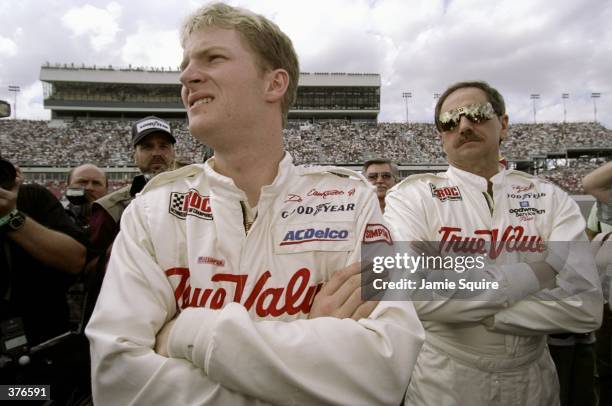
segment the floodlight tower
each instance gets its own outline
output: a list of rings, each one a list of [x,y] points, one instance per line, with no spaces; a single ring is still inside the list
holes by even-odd
[[[9,85],[8,87],[8,91],[14,93],[14,106],[13,104],[14,110],[14,119],[16,119],[17,105],[17,93],[21,92],[20,91],[20,87],[15,85]]]
[[[536,124],[537,123],[536,118],[536,100],[540,99],[540,94],[532,94],[531,93],[530,98],[533,102],[533,110],[534,124]]]
[[[406,122],[407,125],[409,122],[409,116],[408,99],[412,98],[412,93],[410,92],[403,92],[402,95],[405,101]]]
[[[598,93],[591,93],[591,97],[593,101],[594,113],[594,122],[597,122],[597,112],[596,99],[600,98],[601,97],[601,93],[597,92]]]
[[[562,93],[561,98],[562,96],[563,104],[563,123],[566,123],[566,117],[567,113],[566,106],[566,100],[569,99],[569,93]]]

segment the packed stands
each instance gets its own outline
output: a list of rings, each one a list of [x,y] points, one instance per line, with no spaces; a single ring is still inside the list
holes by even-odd
[[[433,124],[425,123],[400,123],[358,124],[341,121],[315,123],[295,123],[284,131],[286,148],[291,152],[296,163],[360,164],[374,156],[385,156],[403,165],[445,163],[445,158]],[[3,156],[22,166],[72,167],[87,162],[103,167],[121,167],[133,165],[130,137],[131,121],[62,121],[58,122],[19,120],[0,120],[0,150]],[[612,148],[612,132],[598,123],[577,123],[514,124],[510,126],[510,136],[502,144],[502,153],[509,161],[526,160],[552,153],[564,154],[567,148]],[[581,193],[580,178],[597,165],[587,159],[577,160],[567,160],[566,166],[558,166],[540,173],[563,187],[571,193]],[[201,162],[206,153],[205,148],[190,135],[183,120],[171,121],[177,140],[177,157],[183,162]]]

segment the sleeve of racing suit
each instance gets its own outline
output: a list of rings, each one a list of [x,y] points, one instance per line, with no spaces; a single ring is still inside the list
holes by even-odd
[[[110,261],[96,306],[86,330],[91,351],[93,401],[100,405],[150,404],[155,405],[225,404],[232,405],[254,405],[263,403],[228,389],[209,378],[202,370],[186,360],[162,357],[153,351],[157,332],[174,316],[176,309],[174,294],[164,274],[155,261],[153,250],[147,235],[147,228],[140,214],[144,209],[136,198],[128,207],[122,216],[121,231],[114,244]]]
[[[467,280],[471,277],[479,281],[483,278],[490,282],[497,281],[500,289],[488,289],[469,300],[438,296],[429,300],[413,300],[414,305],[421,320],[449,323],[481,322],[520,300],[539,290],[539,283],[531,268],[526,264],[513,264],[511,265],[489,265],[481,272],[467,272],[463,274]],[[425,199],[414,198],[419,195],[417,190],[412,189],[410,194],[406,190],[394,189],[386,197],[385,219],[391,228],[396,242],[405,243],[420,241],[436,241],[431,236],[427,209],[424,205]],[[427,278],[427,274],[422,272],[422,277]]]
[[[547,262],[557,270],[556,288],[542,290],[504,310],[485,322],[488,328],[493,331],[519,335],[538,335],[565,332],[585,333],[598,329],[601,323],[603,303],[603,297],[594,259],[584,232],[585,222],[576,203],[563,191],[555,187],[552,196],[551,213],[547,213],[551,222],[551,229],[547,239],[548,253]]]
[[[171,356],[186,358],[202,369],[207,376],[233,390],[276,404],[361,404],[400,405],[424,338],[424,332],[411,302],[381,302],[370,316],[358,321],[328,317],[295,321],[252,320],[243,306],[233,303],[218,311],[201,308],[189,308],[184,310],[177,319],[170,336],[169,349]],[[363,236],[367,224],[384,224],[374,193],[368,189],[367,200],[357,222],[357,236]],[[355,249],[349,256],[349,263],[359,261],[361,237],[357,239]]]

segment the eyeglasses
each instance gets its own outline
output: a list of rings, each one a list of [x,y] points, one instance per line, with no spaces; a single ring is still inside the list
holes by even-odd
[[[371,172],[366,174],[366,178],[370,181],[375,181],[377,180],[379,176],[384,180],[389,180],[393,177],[391,173],[389,172]]]
[[[476,103],[454,109],[441,114],[439,118],[440,131],[453,131],[459,124],[461,116],[465,116],[470,122],[477,124],[492,119],[497,115],[493,107],[490,102],[485,103]]]

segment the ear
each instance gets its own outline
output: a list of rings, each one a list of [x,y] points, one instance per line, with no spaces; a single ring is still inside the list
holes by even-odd
[[[500,137],[500,142],[505,139],[508,135],[509,123],[509,118],[507,114],[504,114],[500,119],[501,126]]]
[[[286,92],[289,85],[290,80],[289,75],[287,71],[279,68],[279,69],[272,70],[266,73],[266,86],[265,93],[264,97],[267,102],[276,102],[282,99]]]

